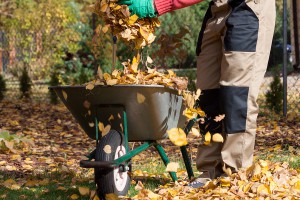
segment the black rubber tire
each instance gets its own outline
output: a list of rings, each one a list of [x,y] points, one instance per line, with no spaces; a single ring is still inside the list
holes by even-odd
[[[106,194],[114,193],[119,196],[125,196],[130,188],[130,175],[126,172],[120,175],[124,178],[124,181],[121,180],[122,183],[119,189],[118,188],[116,182],[115,172],[117,173],[118,167],[114,169],[95,169],[95,182],[97,186],[97,193],[100,199],[105,199]],[[98,161],[111,161],[115,160],[116,150],[122,146],[121,153],[126,154],[124,144],[121,133],[115,130],[111,130],[108,134],[101,138],[98,144],[96,149],[95,160]],[[110,145],[111,149],[111,153],[105,153],[104,149],[106,145]],[[118,179],[120,177],[116,175]]]

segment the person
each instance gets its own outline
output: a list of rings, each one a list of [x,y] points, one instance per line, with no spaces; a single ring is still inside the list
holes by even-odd
[[[234,172],[241,168],[245,168],[252,165],[256,132],[256,123],[258,112],[257,100],[260,86],[263,80],[267,67],[275,24],[276,11],[275,4],[275,0],[212,0],[204,17],[198,39],[196,52],[197,54],[197,87],[201,89],[202,93],[199,99],[199,106],[206,112],[208,124],[200,124],[200,130],[204,133],[208,131],[211,133],[222,133],[224,138],[224,143],[218,143],[214,142],[209,145],[199,145],[196,158],[196,167],[202,174],[189,185],[193,187],[199,187],[205,184],[209,180],[225,175],[223,167],[229,168]],[[166,13],[192,5],[199,3],[203,0],[120,0],[118,4],[125,4],[129,6],[129,11],[133,14],[137,14],[139,18],[160,16]],[[226,114],[221,127],[213,119],[220,114]]]

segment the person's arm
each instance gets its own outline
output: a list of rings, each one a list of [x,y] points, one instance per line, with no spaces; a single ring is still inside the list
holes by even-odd
[[[171,11],[183,8],[200,2],[204,0],[154,0],[154,4],[156,9],[158,13],[158,15],[161,15]]]

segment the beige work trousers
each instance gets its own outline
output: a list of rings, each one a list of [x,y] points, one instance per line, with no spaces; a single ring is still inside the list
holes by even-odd
[[[275,24],[275,0],[215,0],[212,1],[204,19],[201,31],[199,35],[197,51],[199,55],[197,59],[197,87],[201,89],[203,93],[200,98],[200,107],[212,118],[219,114],[225,114],[225,118],[222,126],[222,133],[225,139],[224,143],[220,143],[212,142],[209,146],[199,145],[196,161],[197,169],[202,172],[207,172],[212,179],[224,174],[221,166],[225,165],[235,170],[252,165],[256,131],[256,121],[258,113],[257,97],[259,93],[259,89],[264,77],[268,62]],[[210,130],[204,130],[213,133],[221,131],[218,128],[214,129]],[[201,97],[204,103],[201,105]]]

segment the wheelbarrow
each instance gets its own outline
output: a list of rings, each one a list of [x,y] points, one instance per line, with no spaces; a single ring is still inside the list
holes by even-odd
[[[115,85],[113,86],[96,86],[91,90],[86,89],[85,86],[59,86],[51,87],[56,93],[78,122],[88,136],[96,141],[96,147],[88,156],[88,160],[80,160],[80,166],[84,168],[95,168],[95,182],[97,186],[97,193],[100,199],[105,199],[105,194],[114,193],[119,196],[125,196],[130,186],[130,177],[128,173],[131,169],[131,158],[132,158],[152,146],[156,149],[165,165],[167,165],[170,161],[161,145],[156,141],[168,138],[166,131],[172,128],[182,128],[185,124],[185,118],[182,114],[184,108],[182,96],[178,95],[179,91],[159,85]],[[185,146],[180,147],[188,175],[190,179],[194,176],[187,150]],[[99,126],[102,122],[103,125],[111,125],[109,132],[102,136]],[[196,121],[191,119],[184,129],[186,135]],[[140,146],[130,150],[129,143],[134,141],[141,142]],[[177,181],[176,172],[169,172],[173,181]]]

